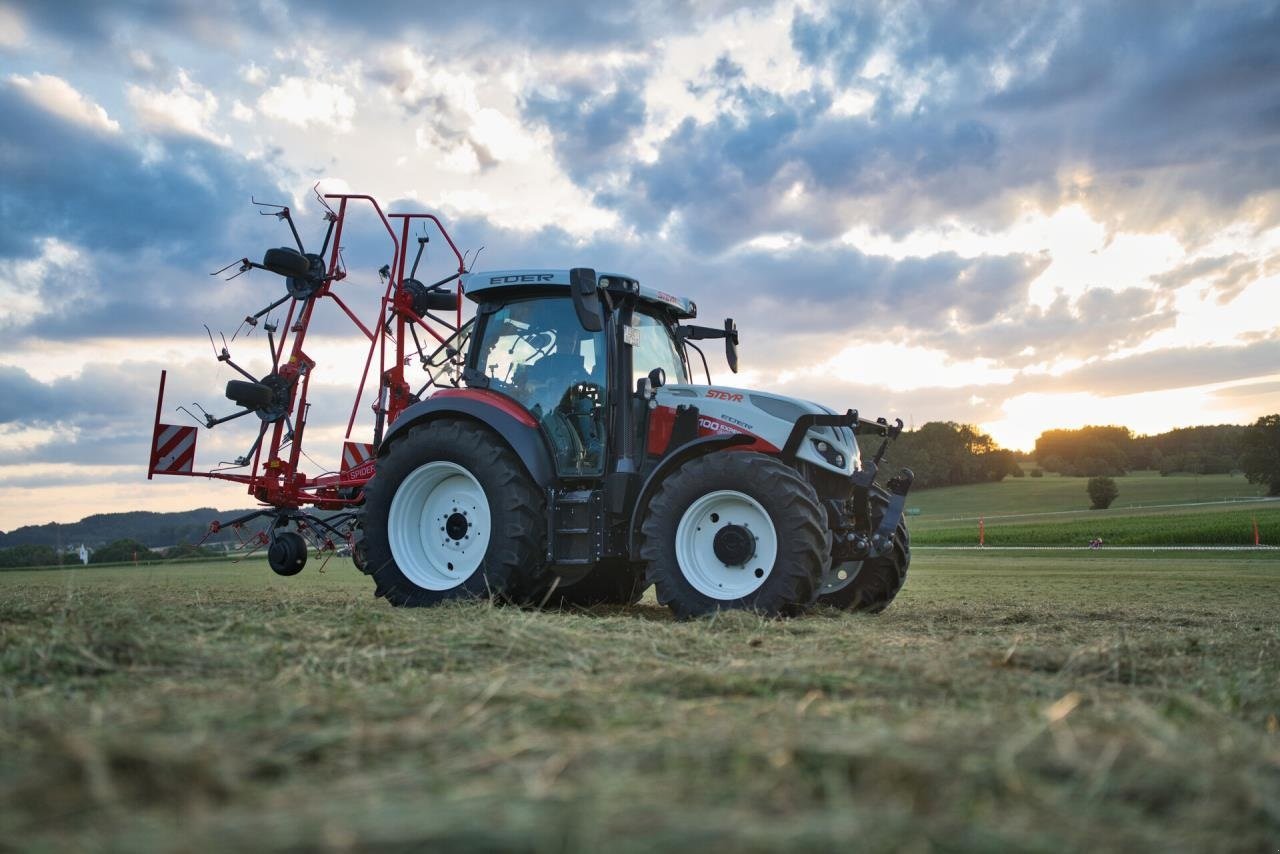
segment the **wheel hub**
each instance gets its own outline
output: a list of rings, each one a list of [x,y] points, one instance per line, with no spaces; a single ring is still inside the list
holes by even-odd
[[[448,536],[455,541],[463,539],[470,527],[470,524],[465,513],[455,511],[449,515],[445,523],[445,529]]]
[[[756,540],[749,530],[741,525],[730,523],[721,528],[715,535],[713,541],[713,550],[716,557],[727,566],[742,566],[755,555]]]

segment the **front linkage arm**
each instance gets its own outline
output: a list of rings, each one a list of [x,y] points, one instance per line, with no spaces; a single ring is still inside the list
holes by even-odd
[[[894,533],[904,513],[906,497],[915,478],[910,468],[903,468],[884,485],[889,497],[888,504],[875,530],[871,528],[870,491],[890,443],[902,432],[903,422],[899,418],[891,425],[884,417],[873,421],[860,418],[857,410],[851,409],[844,414],[804,414],[797,419],[781,452],[781,458],[789,464],[795,464],[800,446],[811,427],[850,427],[856,435],[874,434],[884,438],[873,457],[851,476],[851,496],[841,503],[837,516],[843,523],[832,532],[835,539],[834,549],[843,558],[861,560],[878,557],[892,549]]]

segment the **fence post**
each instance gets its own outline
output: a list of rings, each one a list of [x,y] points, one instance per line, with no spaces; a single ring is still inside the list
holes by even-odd
[[[980,516],[979,525],[979,547],[985,547],[985,522],[984,517]]]

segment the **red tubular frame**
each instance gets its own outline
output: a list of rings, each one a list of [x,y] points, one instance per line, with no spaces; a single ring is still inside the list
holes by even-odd
[[[310,476],[298,470],[308,416],[309,383],[315,364],[302,349],[316,305],[326,297],[333,300],[341,311],[369,341],[369,349],[343,439],[350,441],[376,349],[379,355],[378,401],[373,407],[388,427],[413,400],[405,375],[406,339],[411,324],[420,327],[442,344],[449,338],[432,327],[430,319],[421,317],[412,310],[412,300],[398,286],[404,280],[411,223],[416,220],[431,221],[444,238],[457,261],[458,278],[455,290],[458,300],[454,327],[462,327],[462,276],[466,271],[463,256],[437,216],[429,213],[384,213],[374,197],[360,194],[325,194],[323,198],[337,203],[325,282],[297,313],[298,301],[291,301],[274,355],[280,375],[292,382],[288,412],[293,428],[291,438],[285,435],[285,418],[275,422],[255,451],[248,474],[213,471],[180,472],[172,475],[224,480],[246,484],[249,493],[263,503],[287,509],[311,504],[324,509],[339,509],[359,502],[358,490],[367,482],[368,477],[348,477],[332,472]],[[381,297],[376,322],[367,326],[331,288],[348,276],[342,267],[341,240],[349,202],[367,202],[384,225],[392,245],[391,276]],[[161,372],[153,438],[158,434],[167,372]],[[394,358],[388,358],[386,330],[394,320]],[[154,471],[154,448],[147,476],[172,473]],[[400,220],[400,234],[393,228],[391,220]]]

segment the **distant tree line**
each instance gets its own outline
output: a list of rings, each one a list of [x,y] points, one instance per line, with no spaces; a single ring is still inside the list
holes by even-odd
[[[1243,470],[1247,434],[1255,428],[1233,425],[1218,425],[1181,428],[1157,435],[1135,436],[1128,428],[1117,426],[1089,426],[1073,430],[1049,430],[1037,439],[1033,456],[1043,469],[1068,476],[1118,476],[1133,470],[1157,470],[1163,474],[1223,474]]]
[[[974,426],[952,422],[928,422],[915,431],[904,431],[890,447],[886,475],[904,466],[911,468],[916,477],[913,489],[999,481],[1009,475],[1019,476],[1023,474],[1014,452],[999,448],[989,435],[979,432]],[[859,436],[861,456],[866,459],[873,455],[881,440],[877,436]]]
[[[1135,436],[1130,429],[1119,426],[1091,426],[1070,430],[1050,430],[1041,434],[1030,457],[1041,469],[1064,475],[1084,477],[1115,477],[1134,470],[1156,470],[1164,474],[1223,474],[1242,471],[1251,482],[1268,484],[1272,495],[1280,495],[1280,414],[1265,416],[1250,426],[1224,425],[1181,428],[1154,435]],[[930,422],[913,431],[904,431],[890,449],[888,471],[906,465],[916,473],[916,489],[998,481],[1007,476],[1021,477],[1024,473],[1018,462],[1028,456],[999,448],[991,438],[971,425],[948,422]],[[880,443],[878,437],[862,436],[858,438],[863,458],[871,457]]]
[[[90,548],[97,548],[119,539],[133,539],[151,548],[198,541],[205,537],[210,522],[215,519],[228,520],[249,511],[219,511],[213,508],[200,508],[195,510],[171,512],[153,512],[139,511],[91,515],[75,523],[51,523],[21,527],[7,533],[0,531],[0,549],[29,545],[42,545],[57,548],[86,545]],[[207,542],[235,542],[236,533],[228,530],[208,538]]]

